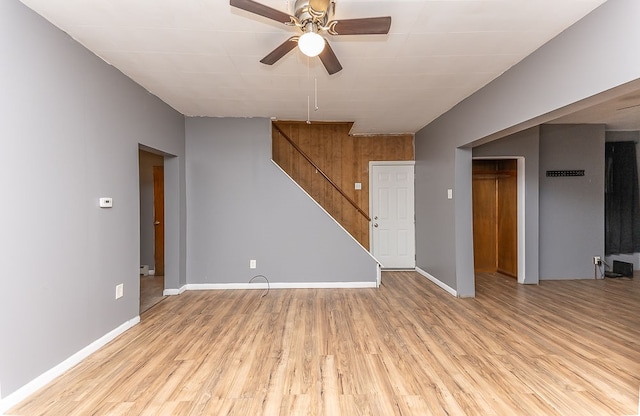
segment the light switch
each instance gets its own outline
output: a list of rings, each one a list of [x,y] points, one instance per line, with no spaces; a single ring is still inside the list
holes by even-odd
[[[355,190],[361,190],[362,188],[362,184],[360,183],[355,183]]]
[[[108,197],[101,197],[99,200],[99,206],[102,208],[110,208],[113,206],[113,202],[112,198]]]
[[[451,189],[447,189],[447,197],[448,199],[452,199],[453,197],[453,190]]]

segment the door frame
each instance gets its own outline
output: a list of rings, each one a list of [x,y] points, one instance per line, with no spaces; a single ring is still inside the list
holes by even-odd
[[[165,238],[164,257],[165,261],[164,288],[163,295],[177,295],[183,292],[185,287],[185,275],[184,254],[185,234],[184,219],[181,215],[184,198],[181,188],[181,178],[184,171],[183,158],[138,142],[138,149],[163,156],[164,178],[164,230]],[[138,229],[140,226],[140,216],[138,213],[137,221]],[[140,235],[138,235],[138,245],[140,245]],[[138,298],[140,295],[140,291],[138,286]],[[138,182],[138,191],[141,186]],[[137,262],[140,263],[140,257]]]
[[[525,284],[526,262],[526,249],[525,226],[526,222],[525,201],[526,196],[525,179],[525,158],[522,156],[485,156],[481,157],[473,157],[472,160],[503,160],[508,159],[517,161],[517,246],[518,256],[517,263],[518,275],[517,280],[519,284]]]
[[[369,214],[373,213],[373,183],[374,179],[372,173],[371,175],[374,166],[414,166],[414,180],[413,184],[414,188],[414,196],[415,194],[415,160],[408,160],[406,161],[369,161],[368,173],[369,179]],[[371,255],[373,256],[373,220],[369,220],[369,250]],[[414,251],[415,256],[415,195],[414,197],[414,225],[413,229]],[[415,271],[415,260],[413,269]]]
[[[165,243],[165,232],[164,228],[165,222],[164,195],[164,157],[163,164],[159,166],[153,166],[153,195],[154,245],[154,274],[165,276]]]

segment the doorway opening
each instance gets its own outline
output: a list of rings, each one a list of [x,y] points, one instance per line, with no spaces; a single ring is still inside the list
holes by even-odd
[[[165,286],[164,272],[164,225],[165,221],[164,214],[164,156],[144,150],[139,149],[139,170],[140,224],[140,314],[163,299]]]
[[[522,283],[524,278],[524,182],[522,177],[524,170],[519,166],[524,164],[524,159],[508,158],[498,159],[473,159],[472,191],[473,197],[473,225],[474,269],[475,273],[499,273],[516,279]]]

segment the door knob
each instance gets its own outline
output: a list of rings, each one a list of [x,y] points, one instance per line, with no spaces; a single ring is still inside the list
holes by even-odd
[[[377,222],[376,224],[375,222],[373,226],[377,228],[378,226]]]
[[[379,218],[376,216],[375,215],[374,220],[377,220]]]
[[[158,225],[161,223],[159,221],[155,221],[154,224],[154,225]]]

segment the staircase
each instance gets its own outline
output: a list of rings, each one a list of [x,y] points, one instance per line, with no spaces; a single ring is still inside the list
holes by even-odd
[[[349,134],[353,123],[330,123],[316,122],[312,123],[288,121],[272,122],[272,159],[315,200],[365,248],[369,250],[369,161],[394,160],[414,160],[413,135],[389,135],[353,136]]]

